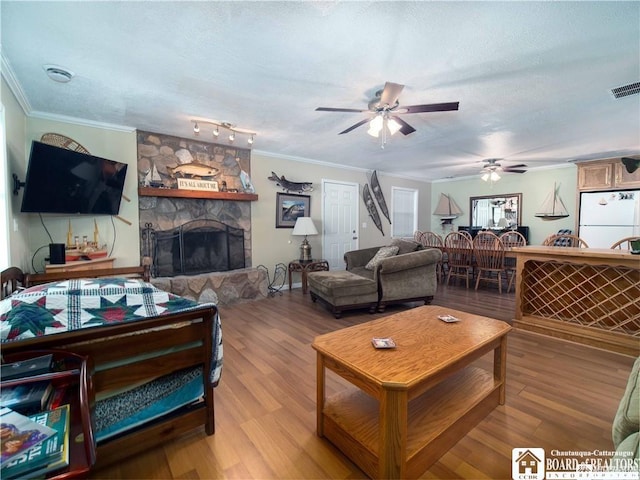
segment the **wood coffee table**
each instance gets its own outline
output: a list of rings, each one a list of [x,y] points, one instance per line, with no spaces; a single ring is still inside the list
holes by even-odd
[[[506,337],[511,328],[506,322],[436,306],[422,306],[383,318],[315,337],[312,347],[317,351],[317,434],[328,439],[372,478],[414,478],[419,476],[494,408],[505,401]],[[325,390],[325,374],[327,368],[358,388],[349,388],[327,398]],[[493,350],[493,372],[468,364]],[[374,337],[391,337],[397,346],[393,349],[375,349],[370,341]],[[436,317],[448,313],[460,319],[459,323],[445,323]]]

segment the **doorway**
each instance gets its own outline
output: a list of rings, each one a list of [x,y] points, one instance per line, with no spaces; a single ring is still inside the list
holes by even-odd
[[[331,270],[345,270],[344,253],[358,248],[359,202],[359,185],[356,183],[342,182],[322,179],[323,203],[323,234],[322,238],[324,255],[329,264]]]

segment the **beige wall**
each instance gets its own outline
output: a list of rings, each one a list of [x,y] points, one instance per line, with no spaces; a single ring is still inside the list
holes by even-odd
[[[48,255],[49,233],[55,243],[65,243],[70,221],[74,235],[93,237],[95,219],[98,226],[101,243],[106,243],[116,260],[115,266],[138,265],[140,261],[139,246],[137,179],[136,170],[137,158],[135,130],[101,128],[31,116],[27,118],[3,80],[3,103],[6,109],[7,145],[9,164],[9,175],[16,173],[21,180],[25,180],[31,141],[40,139],[42,134],[50,132],[62,134],[74,139],[95,155],[126,163],[129,167],[124,192],[131,202],[123,200],[120,209],[120,217],[129,221],[131,225],[110,216],[62,215],[42,214],[44,227],[38,214],[24,214],[20,212],[22,193],[12,198],[9,222],[11,233],[10,263],[30,272],[44,270],[44,258]],[[14,218],[19,230],[14,231]]]
[[[24,180],[26,169],[25,153],[27,144],[26,135],[26,127],[27,119],[21,107],[2,76],[0,83],[2,104],[5,110],[5,116],[7,168],[7,180],[9,184],[6,191],[13,192],[13,183],[12,174],[16,174],[20,179]],[[24,270],[30,268],[31,254],[29,244],[29,225],[28,218],[20,213],[21,192],[18,196],[10,195],[8,212],[9,246],[9,253],[10,265],[17,266]]]
[[[301,161],[279,157],[254,151],[252,155],[251,176],[260,200],[252,203],[252,228],[253,266],[264,264],[271,272],[276,263],[286,263],[298,257],[301,238],[291,236],[292,229],[275,228],[276,193],[283,192],[281,187],[266,178],[273,172],[292,181],[313,183],[314,191],[310,193],[311,199],[310,205],[311,215],[319,231],[322,226],[322,180],[330,180],[360,184],[360,195],[364,184],[368,182],[368,171],[335,167],[317,162]],[[413,188],[418,190],[419,200],[419,229],[427,229],[429,222],[431,184],[388,175],[378,172],[378,176],[387,204],[391,208],[391,187]],[[363,201],[359,201],[359,244],[360,248],[387,244],[390,240],[390,224],[381,214],[385,237],[381,234],[369,217]],[[309,238],[314,258],[322,256],[321,235]],[[367,224],[367,228],[362,228],[363,223]]]
[[[540,244],[550,234],[555,233],[560,229],[567,228],[577,232],[577,168],[575,164],[568,164],[557,168],[547,169],[530,170],[523,174],[504,174],[500,180],[492,185],[481,180],[479,176],[456,180],[433,182],[431,202],[434,206],[441,193],[449,194],[463,211],[463,215],[454,220],[454,227],[469,225],[470,196],[497,195],[511,193],[522,193],[522,220],[519,224],[530,227],[529,240],[531,244]],[[553,190],[554,182],[558,185],[559,193],[570,215],[563,219],[552,221],[546,221],[534,216],[541,206],[545,199]],[[439,218],[431,215],[431,230],[442,234]]]

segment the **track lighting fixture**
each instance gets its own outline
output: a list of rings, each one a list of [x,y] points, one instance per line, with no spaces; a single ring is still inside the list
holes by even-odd
[[[190,120],[194,125],[193,129],[194,135],[198,135],[200,131],[200,124],[209,125],[213,126],[212,134],[214,139],[218,138],[220,134],[220,129],[225,129],[229,131],[228,139],[229,143],[233,143],[236,139],[236,134],[248,135],[247,143],[250,148],[254,143],[257,133],[249,130],[239,128],[228,122],[222,122],[203,120]]]

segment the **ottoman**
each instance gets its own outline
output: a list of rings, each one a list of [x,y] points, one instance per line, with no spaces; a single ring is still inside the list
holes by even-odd
[[[375,313],[378,301],[378,290],[376,281],[347,271],[322,271],[318,272],[309,272],[308,277],[308,286],[313,303],[318,299],[323,303],[330,307],[335,318],[340,318],[342,310],[368,307],[370,313]]]

